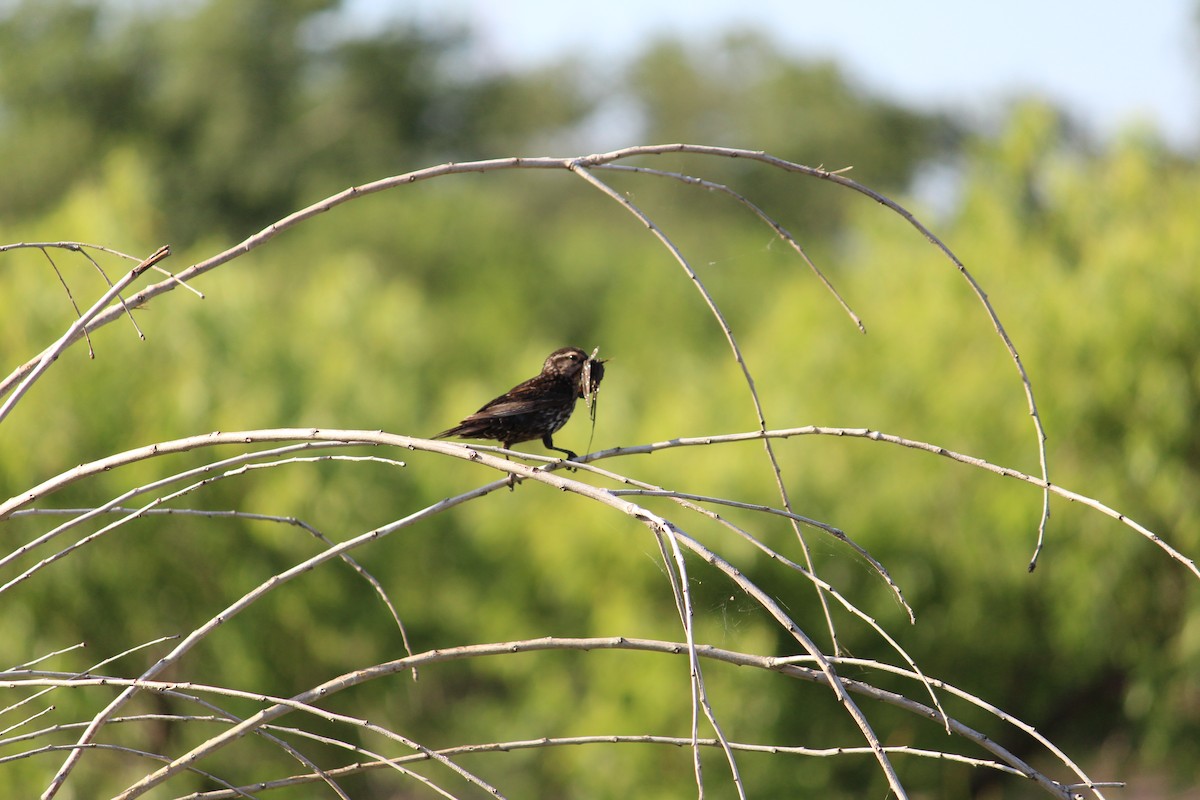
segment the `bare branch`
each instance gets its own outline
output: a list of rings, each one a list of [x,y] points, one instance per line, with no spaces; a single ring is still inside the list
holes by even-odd
[[[552,650],[624,650],[686,656],[690,650],[686,643],[623,637],[576,638],[547,637],[535,639],[437,649],[346,673],[289,698],[272,697],[234,689],[193,683],[125,679],[114,677],[65,678],[46,673],[0,673],[0,688],[47,686],[139,688],[150,691],[183,691],[215,694],[261,701],[272,705],[209,740],[205,747],[231,742],[287,714],[299,711],[325,719],[370,725],[311,705],[314,701],[364,683],[421,666],[450,661]],[[952,732],[991,754],[998,764],[1031,780],[1052,795],[1070,800],[1074,787],[1086,786],[1102,797],[1098,790],[1110,784],[1093,781],[1068,760],[1064,763],[1075,772],[1083,783],[1065,784],[1055,782],[1000,745],[994,738],[953,719],[949,720]],[[707,645],[697,645],[693,651],[703,658],[733,665],[760,669],[832,688],[826,672],[797,664],[811,656],[778,658],[734,651]],[[850,692],[900,708],[926,719],[940,719],[935,710],[895,692],[883,690],[861,680],[839,678]],[[831,658],[831,662],[896,673],[919,680],[915,673],[864,659]],[[993,715],[997,709],[967,693],[935,679],[933,685],[953,693]],[[145,780],[118,797],[124,800],[135,797],[150,786]],[[196,763],[191,753],[174,760],[171,771]],[[1034,730],[1008,714],[1000,718],[1027,733]],[[448,748],[444,756],[472,752],[471,748]],[[423,758],[435,758],[442,753],[420,749]],[[773,746],[771,752],[787,752]],[[691,738],[678,741],[691,745]]]
[[[169,255],[170,251],[168,247],[163,247],[132,269],[115,284],[86,312],[80,316],[56,342],[44,351],[36,360],[12,393],[0,408],[0,422],[4,419],[33,383],[65,350],[87,330],[92,320],[101,316],[101,312],[129,285],[148,269]],[[5,385],[14,377],[10,376]],[[20,368],[14,375],[21,373]]]
[[[282,219],[226,250],[125,298],[124,291],[170,252],[164,247],[144,261],[102,246],[73,242],[0,244],[0,252],[35,247],[49,260],[78,316],[58,340],[0,381],[0,423],[66,349],[95,330],[181,285],[191,290],[192,280],[272,240],[276,235],[358,197],[449,175],[519,169],[569,171],[604,194],[646,227],[686,274],[725,337],[755,412],[758,430],[611,448],[571,462],[507,450],[368,431],[292,428],[204,434],[134,448],[74,467],[0,503],[0,520],[71,512],[73,516],[0,557],[1,568],[52,544],[55,550],[1,585],[3,592],[134,520],[167,513],[266,521],[298,526],[322,543],[321,551],[267,577],[239,598],[222,598],[223,609],[180,637],[167,653],[133,678],[97,675],[103,667],[165,638],[105,657],[83,674],[36,672],[30,668],[50,655],[0,675],[0,688],[43,689],[6,707],[14,711],[51,690],[115,687],[118,694],[88,721],[73,721],[28,734],[29,724],[50,714],[52,706],[7,726],[0,746],[65,731],[78,738],[72,745],[51,744],[7,757],[9,761],[51,751],[68,753],[42,795],[49,800],[61,790],[84,751],[108,747],[97,740],[106,725],[140,722],[207,722],[221,729],[178,757],[121,747],[116,751],[162,763],[126,788],[120,798],[137,798],[181,772],[198,772],[197,762],[251,734],[262,737],[303,765],[304,775],[240,787],[213,777],[224,789],[196,797],[251,797],[265,788],[321,781],[348,800],[336,777],[385,767],[414,778],[447,798],[450,792],[403,765],[434,760],[497,798],[501,791],[451,760],[460,754],[596,743],[638,743],[689,747],[699,797],[706,796],[702,749],[720,748],[739,798],[748,797],[735,755],[748,751],[827,757],[851,753],[871,754],[898,799],[907,796],[891,757],[900,754],[956,761],[1027,778],[1052,796],[1068,798],[1085,789],[1098,799],[1108,785],[1091,781],[1068,757],[1032,727],[960,689],[927,677],[887,630],[816,573],[802,526],[811,525],[849,545],[880,575],[913,622],[916,616],[883,564],[836,527],[794,512],[776,454],[779,440],[808,435],[852,437],[917,449],[1041,488],[1043,504],[1031,572],[1044,545],[1051,493],[1088,506],[1130,527],[1200,577],[1198,565],[1143,526],[1101,502],[1049,482],[1045,432],[1022,360],[984,290],[952,251],[902,206],[836,171],[806,167],[758,151],[669,143],[569,158],[506,158],[435,166],[349,188]],[[632,157],[670,154],[752,160],[771,168],[824,180],[871,198],[902,217],[948,258],[975,294],[1019,374],[1038,441],[1040,478],[932,444],[864,428],[802,427],[771,429],[750,368],[722,310],[672,239],[640,208],[597,176],[603,170],[667,179],[722,194],[755,215],[798,254],[861,330],[862,322],[786,228],[742,193],[701,177],[621,163]],[[614,509],[643,525],[653,535],[681,625],[683,643],[630,639],[543,639],[412,652],[400,615],[383,587],[349,552],[520,481],[547,487]],[[548,650],[626,649],[687,656],[692,713],[690,736],[589,736],[429,748],[369,720],[340,715],[314,705],[339,690],[424,664]],[[393,616],[408,656],[343,674],[290,698],[162,678],[183,672],[184,656],[228,621],[294,579],[338,558],[367,580]],[[463,460],[502,476],[337,543],[296,517],[170,507],[166,504],[258,470],[335,461],[404,464],[385,457],[299,452],[365,446],[383,446]],[[706,688],[703,666],[712,661],[748,666],[811,682],[829,690],[859,729],[864,746],[810,749],[739,742],[729,738]],[[772,469],[780,508],[686,491],[669,491],[596,463],[672,448],[728,444],[759,440]],[[687,552],[715,568],[757,604],[796,644],[800,654],[780,658],[722,650],[698,640]],[[826,654],[775,597],[750,580],[727,555],[702,543],[677,523],[634,502],[640,497],[668,497],[688,512],[710,519],[813,584],[834,651]],[[237,454],[141,483],[97,507],[71,510],[39,507],[58,490],[121,467],[209,447],[237,447]],[[980,747],[987,757],[884,745],[855,699],[891,704],[942,725],[949,734]],[[1080,780],[1070,785],[1051,780],[983,734],[950,717],[939,701],[945,691],[1032,737]],[[109,281],[94,253],[140,262],[83,313],[49,251],[55,247],[80,254]],[[829,598],[866,624],[900,656],[907,668],[843,657]],[[706,506],[734,507],[787,520],[804,555],[803,565],[770,547],[752,530],[734,524]],[[400,743],[407,751],[395,758],[325,733],[278,727],[273,721],[288,713],[341,724]],[[119,714],[137,693],[150,691],[213,709],[213,716]],[[931,699],[929,705],[838,674],[843,665],[918,680]],[[286,742],[284,734],[347,750],[365,761],[324,770]],[[254,701],[259,712],[240,719],[200,698],[209,694]],[[70,545],[57,538],[80,528],[86,532]],[[716,735],[702,737],[702,717]],[[131,499],[151,495],[139,508]]]

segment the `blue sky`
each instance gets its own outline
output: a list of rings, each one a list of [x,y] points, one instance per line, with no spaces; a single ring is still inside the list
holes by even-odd
[[[919,107],[949,106],[986,119],[1000,113],[1008,97],[1032,91],[1047,97],[1106,138],[1135,122],[1149,122],[1176,146],[1200,147],[1200,0],[1091,0],[1085,3],[1062,0],[1008,0],[1002,3],[955,2],[927,0],[826,0],[755,0],[720,4],[698,0],[607,0],[602,3],[535,0],[352,0],[359,13],[368,17],[385,14],[428,23],[467,23],[472,27],[489,59],[514,66],[530,66],[570,52],[611,61],[630,56],[655,34],[671,34],[700,41],[732,26],[767,29],[794,57],[834,57],[851,76],[873,91]]]

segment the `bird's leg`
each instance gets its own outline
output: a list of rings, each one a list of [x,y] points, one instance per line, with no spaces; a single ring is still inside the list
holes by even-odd
[[[515,485],[518,483],[516,473],[509,473],[508,478],[508,487],[511,492],[515,491]],[[513,443],[507,442],[502,442],[504,449],[509,450],[512,448]],[[505,460],[510,460],[509,456],[505,453]]]
[[[563,453],[567,455],[569,460],[574,460],[578,459],[578,455],[571,450],[555,447],[552,440],[552,435],[548,434],[542,438],[543,445],[548,449]]]

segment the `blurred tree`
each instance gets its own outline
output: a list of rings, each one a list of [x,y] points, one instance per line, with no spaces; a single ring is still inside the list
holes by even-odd
[[[145,73],[131,71],[131,58],[114,48],[102,31],[100,7],[53,0],[46,3],[21,3],[0,20],[0,162],[5,164],[5,189],[0,194],[0,215],[11,219],[15,214],[41,211],[60,198],[78,177],[95,174],[96,160],[118,135],[130,135],[141,116],[137,89]]]
[[[914,111],[870,95],[847,78],[835,64],[827,61],[803,61],[783,53],[764,33],[745,31],[693,45],[667,39],[652,45],[630,66],[621,92],[629,92],[639,121],[639,141],[656,142],[688,141],[764,150],[785,159],[833,170],[853,166],[853,176],[884,192],[905,188],[917,170],[929,160],[952,152],[963,132],[948,115]],[[805,232],[831,233],[843,218],[848,195],[810,181],[798,186],[789,176],[778,174],[763,176],[754,171],[756,201],[788,216],[803,220]],[[754,168],[736,162],[715,165],[716,171],[734,181]]]
[[[426,31],[398,25],[360,34],[339,23],[342,12],[337,0],[280,3],[273,0],[213,0],[183,8],[139,7],[137,17],[112,3],[26,0],[0,19],[0,157],[14,168],[0,201],[0,212],[8,216],[41,212],[73,182],[95,174],[106,150],[133,142],[151,163],[172,242],[183,245],[203,234],[244,235],[338,188],[452,157],[460,159],[508,153],[530,137],[546,137],[579,121],[592,106],[566,66],[523,75],[483,69],[478,76],[460,68],[469,40],[462,31]]]

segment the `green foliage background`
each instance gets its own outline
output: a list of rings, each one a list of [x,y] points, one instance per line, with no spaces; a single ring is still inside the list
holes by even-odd
[[[1052,480],[1121,509],[1190,555],[1200,552],[1199,334],[1200,234],[1196,161],[1140,130],[1102,147],[1079,138],[1051,107],[1015,105],[1001,131],[976,131],[869,96],[829,65],[795,60],[748,32],[696,48],[664,41],[604,77],[582,61],[518,75],[450,68],[472,50],[466,31],[353,31],[331,3],[210,2],[136,15],[82,3],[20,3],[0,19],[0,160],[10,167],[0,202],[0,242],[75,239],[142,254],[171,241],[175,271],[342,187],[450,159],[554,152],[586,139],[598,111],[615,102],[635,110],[643,142],[678,140],[751,147],[810,164],[855,165],[853,177],[910,205],[965,261],[988,292],[1030,370],[1048,432]],[[754,429],[753,407],[720,333],[681,270],[635,219],[566,172],[511,172],[446,178],[354,201],[201,278],[204,301],[179,290],[135,312],[145,343],[122,321],[94,334],[95,361],[76,345],[0,427],[0,488],[7,497],[75,464],[139,445],[214,430],[304,426],[375,429],[428,436],[535,370],[548,351],[571,342],[611,357],[592,448]],[[927,673],[955,683],[1034,725],[1102,779],[1161,772],[1182,787],[1200,778],[1200,590],[1186,571],[1129,529],[1088,510],[1056,501],[1040,569],[1026,574],[1042,498],[1035,489],[917,453],[864,442],[804,437],[778,446],[797,511],[841,527],[887,565],[919,617],[911,628],[876,578],[844,549],[814,537],[821,574],[892,630]],[[815,424],[877,428],[1036,473],[1035,442],[1017,375],[979,306],[951,265],[900,218],[844,190],[746,163],[659,158],[645,164],[729,182],[792,229],[867,323],[864,338],[781,240],[725,197],[643,176],[606,175],[675,238],[722,306],[754,372],[772,428]],[[681,637],[654,543],[638,525],[529,485],[463,507],[355,553],[398,604],[417,650],[546,635]],[[140,641],[189,630],[250,588],[320,547],[299,528],[170,517],[125,528],[6,592],[0,617],[0,664],[14,664],[85,639],[57,668],[78,669]],[[382,720],[427,745],[597,733],[687,734],[686,662],[635,654],[544,654],[440,667],[339,695],[330,707]],[[283,695],[402,652],[385,609],[349,569],[327,566],[257,604],[188,657],[189,676]],[[219,483],[188,499],[191,506],[297,516],[339,541],[474,485],[483,476],[470,466],[404,452],[408,466],[294,465]],[[463,758],[512,797],[675,797],[693,791],[688,751],[621,744]],[[708,685],[730,738],[818,747],[859,743],[823,690],[713,667]],[[21,250],[0,257],[0,354],[11,369],[68,326],[73,311],[42,254]],[[630,474],[674,488],[768,504],[778,501],[760,445],[668,452],[621,463]],[[751,796],[880,797],[886,789],[867,758],[741,758]],[[701,631],[712,644],[769,653],[793,649],[727,582],[694,564]],[[737,561],[815,634],[823,629],[812,591],[709,522],[680,517],[683,526]],[[902,759],[901,776],[922,797],[1027,797],[1030,787],[951,764]],[[63,491],[55,505],[95,504],[156,474],[149,464]],[[948,747],[936,726],[872,707],[887,744]],[[936,163],[954,165],[959,182],[942,210],[921,209],[905,189]],[[52,754],[0,766],[0,785],[13,797],[40,789]],[[119,788],[134,777],[117,757],[89,753],[80,785]],[[53,254],[81,306],[105,288],[82,258]],[[856,656],[891,658],[861,623],[838,617],[844,642]],[[261,779],[251,745],[209,765],[228,780]],[[45,529],[45,519],[10,519],[0,529],[6,553]],[[731,513],[777,548],[795,553],[788,526]],[[55,694],[62,719],[93,713],[110,695]],[[394,774],[351,780],[356,797],[401,797]],[[1044,767],[1027,739],[993,723],[987,732]],[[558,438],[581,452],[592,435],[581,413]],[[155,744],[179,752],[202,733],[180,725]],[[139,653],[126,666],[136,675],[154,656]]]

